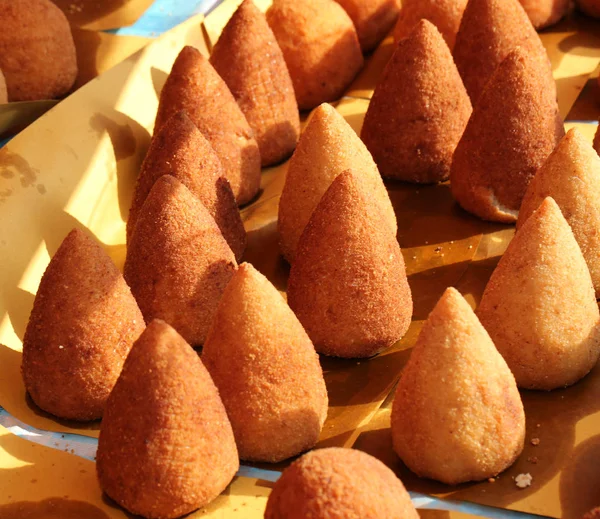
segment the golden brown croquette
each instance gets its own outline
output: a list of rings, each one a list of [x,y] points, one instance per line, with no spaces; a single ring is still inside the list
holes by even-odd
[[[168,519],[182,516],[211,502],[226,488],[239,468],[239,462],[233,433],[217,389],[196,353],[175,330],[161,320],[154,320],[134,345],[108,401],[105,415],[101,425],[97,454],[97,472],[100,485],[106,494],[131,513],[153,519]]]
[[[180,181],[169,175],[165,175],[156,181],[142,207],[128,247],[124,270],[124,275],[137,301],[147,323],[156,318],[166,321],[193,346],[200,346],[204,341],[222,293],[237,267],[235,258],[214,220],[203,205]]]
[[[572,231],[555,201],[549,196],[525,222],[516,234],[492,275],[483,294],[477,315],[508,364],[520,388],[549,390],[573,384],[586,375],[597,362],[600,350],[599,312],[589,271]]]
[[[227,86],[206,58],[197,49],[187,46],[182,49],[176,60],[161,92],[159,105],[155,123],[155,133],[164,125],[173,114],[185,110],[190,118],[210,143],[221,162],[238,204],[242,205],[252,200],[260,189],[261,162],[259,149],[251,128]]]
[[[22,373],[26,389],[35,403],[43,410],[61,418],[85,421],[101,418],[109,395],[121,371],[124,362],[134,342],[144,330],[143,317],[122,275],[99,244],[80,230],[74,228],[65,239],[50,262],[40,283],[23,341]]]
[[[263,166],[269,166],[280,162],[291,155],[296,146],[300,131],[299,113],[292,82],[281,49],[263,14],[254,4],[252,0],[244,0],[223,30],[209,60],[230,89],[253,131],[259,147]]]

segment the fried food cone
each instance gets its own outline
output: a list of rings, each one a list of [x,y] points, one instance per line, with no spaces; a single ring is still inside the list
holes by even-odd
[[[513,239],[486,286],[477,314],[513,373],[520,388],[549,390],[573,384],[586,375],[596,363],[600,350],[599,314],[590,273],[572,231],[555,201],[549,196],[524,223]]]
[[[240,260],[246,247],[246,233],[229,183],[224,176],[223,166],[210,144],[190,119],[185,111],[174,114],[154,136],[138,177],[133,200],[127,223],[127,236],[130,240],[142,206],[156,180],[165,175],[172,175],[184,184],[202,203],[214,219],[237,259]]]
[[[306,454],[289,466],[275,484],[268,500],[264,519],[304,519],[309,517],[317,519],[350,518],[373,519],[418,519],[418,515],[404,486],[391,470],[375,457],[358,450],[332,447],[313,451]]]
[[[449,177],[453,153],[463,133],[472,111],[471,103],[447,46],[437,28],[427,20],[421,20],[409,37],[400,42],[386,67],[369,105],[361,132],[361,138],[372,155],[383,177],[419,183],[433,183],[445,180]]]
[[[598,230],[600,226],[600,159],[595,151],[577,129],[573,128],[568,133],[533,178],[525,195],[517,223],[518,230],[547,196],[551,196],[558,205],[570,226],[583,254],[590,272],[597,298],[600,297],[600,234]]]
[[[580,10],[587,15],[596,18],[600,18],[600,0],[575,0],[575,3]]]
[[[341,6],[333,0],[274,0],[266,15],[269,24],[283,53],[293,84],[298,105],[301,110],[309,110],[325,102],[339,99],[362,67],[364,62],[357,34],[351,19]]]
[[[464,209],[485,220],[510,223],[516,221],[523,197],[530,181],[564,135],[564,128],[554,95],[544,87],[544,71],[537,61],[521,49],[517,49],[508,56],[498,68],[479,100],[474,106],[473,113],[454,154],[451,170],[451,186],[454,197]]]
[[[4,104],[8,102],[8,97],[6,81],[1,69],[0,70],[0,104]]]
[[[380,212],[375,209],[375,203],[361,177],[349,170],[336,177],[316,208],[300,239],[295,260],[291,268],[288,287],[288,303],[304,327],[318,352],[331,356],[353,358],[369,357],[390,346],[404,335],[410,323],[413,309],[411,293],[408,285],[403,257],[398,242]]]
[[[124,362],[132,346],[144,329],[143,317],[123,277],[101,246],[78,229],[73,229],[65,239],[50,262],[41,280],[23,342],[22,373],[26,389],[35,403],[43,410],[61,418],[82,421],[101,418],[109,395],[121,371]]]
[[[407,466],[418,475],[450,484],[482,480],[496,475],[514,463],[524,448],[525,422],[524,410],[514,377],[484,328],[460,293],[453,288],[447,288],[422,328],[408,363],[403,370],[395,395],[391,418],[392,438],[395,451]]]
[[[518,46],[531,55],[531,59],[539,60],[539,68],[545,72],[544,81],[540,75],[538,89],[545,88],[549,97],[556,97],[556,87],[552,79],[552,70],[544,47],[519,0],[469,0],[463,15],[453,52],[454,59],[473,104],[475,106],[486,85],[500,64]]]
[[[297,455],[315,445],[327,414],[328,398],[322,371],[314,346],[298,320],[274,286],[248,263],[242,263],[225,290],[203,348],[202,359],[217,386],[232,425],[241,460],[277,462]]]
[[[568,13],[570,5],[570,0],[519,0],[533,25],[537,29],[542,29],[555,24]]]
[[[600,155],[600,122],[597,130],[596,131],[593,143],[593,146],[596,152]],[[600,76],[599,78],[599,85],[600,83]]]
[[[97,472],[100,485],[106,494],[131,513],[149,518],[163,519],[180,517],[211,502],[226,488],[239,468],[237,451],[231,426],[215,385],[196,353],[175,330],[161,320],[154,320],[134,345],[108,402],[100,433],[97,455]]]
[[[279,205],[278,222],[279,243],[282,254],[291,263],[294,259],[299,239],[315,208],[335,178],[344,171],[351,168],[366,181],[370,192],[369,197],[375,201],[392,232],[396,233],[397,223],[393,207],[376,165],[364,144],[340,114],[330,104],[323,104],[313,112],[302,134],[297,148],[290,161]]]
[[[383,40],[392,28],[398,16],[400,6],[398,0],[336,0],[344,9],[353,21],[362,50],[366,53],[376,48],[379,43]]]
[[[155,182],[139,214],[137,223],[128,246],[124,270],[124,275],[138,303],[147,323],[156,318],[164,320],[176,329],[186,341],[195,346],[202,345],[222,294],[237,266],[235,258],[215,222],[201,202],[180,181],[166,174]]]
[[[0,66],[5,77],[8,91],[8,98],[11,102],[50,99],[63,96],[71,89],[76,79],[78,72],[76,51],[69,23],[62,11],[51,0],[2,0],[0,4]]]
[[[267,166],[278,163],[290,156],[296,146],[300,131],[299,113],[292,82],[282,53],[264,15],[254,4],[252,0],[244,0],[223,30],[210,58],[211,63],[230,89],[253,131],[260,150],[262,165]]]
[[[206,58],[195,48],[186,45],[180,53],[162,90],[155,125],[155,133],[167,122],[172,115],[182,110],[186,111],[191,119],[210,143],[223,165],[227,179],[239,205],[245,204],[254,198],[260,187],[261,162],[259,149],[251,128],[227,86]]]
[[[420,20],[425,19],[434,24],[443,36],[449,48],[453,49],[456,37],[467,0],[402,0],[402,6],[398,20],[394,29],[394,38],[396,42],[409,36],[409,35]]]

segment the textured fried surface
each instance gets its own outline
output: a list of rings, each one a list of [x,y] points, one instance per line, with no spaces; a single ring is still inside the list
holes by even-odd
[[[289,157],[296,146],[300,131],[299,113],[292,82],[283,55],[263,13],[255,6],[252,0],[244,0],[223,30],[210,58],[211,63],[230,89],[253,131],[259,147],[263,167],[275,164]]]
[[[149,194],[139,214],[138,221],[129,243],[125,264],[124,273],[147,323],[156,318],[163,319],[172,326],[191,344],[195,346],[203,343],[223,291],[237,267],[235,258],[215,222],[199,200],[180,182],[172,176],[166,175],[157,180]]]
[[[305,229],[299,242],[295,261],[291,268],[288,287],[288,303],[306,330],[318,352],[333,356],[354,358],[371,356],[388,347],[403,336],[410,324],[413,306],[402,253],[393,233],[374,206],[364,181],[349,169],[335,179],[319,203]]]
[[[301,110],[309,110],[322,103],[339,99],[363,65],[363,58],[357,34],[352,21],[341,6],[333,0],[275,0],[265,15],[283,53],[293,84],[298,105]]]
[[[573,128],[561,141],[555,150],[533,178],[524,197],[517,224],[518,230],[546,197],[550,196],[556,201],[563,215],[569,224],[585,258],[593,281],[596,297],[600,296],[600,159],[595,151],[577,129]]]
[[[451,169],[451,186],[453,195],[463,208],[483,219],[510,223],[516,221],[523,197],[530,181],[564,135],[564,129],[554,94],[546,88],[545,68],[535,59],[521,49],[516,49],[501,64],[473,109],[473,113],[455,152]]]
[[[453,153],[463,133],[472,111],[470,100],[452,58],[450,51],[436,27],[426,20],[422,20],[416,26],[410,36],[399,43],[376,88],[365,117],[361,137],[376,162],[382,176],[416,183],[431,183],[446,180],[449,176]]]
[[[291,263],[294,259],[299,239],[315,208],[335,177],[351,167],[356,174],[360,175],[368,182],[369,198],[373,200],[394,234],[398,228],[393,207],[376,165],[366,147],[341,115],[330,104],[323,104],[313,112],[302,134],[297,148],[290,161],[279,205],[278,222],[279,243],[282,254]]]
[[[212,147],[185,112],[178,112],[171,117],[153,138],[137,180],[132,204],[127,223],[127,238],[130,239],[141,208],[156,180],[164,175],[172,175],[184,184],[202,203],[214,219],[239,262],[246,247],[246,233],[229,183],[224,176],[223,168],[219,159]]]
[[[265,513],[265,519],[417,519],[418,515],[402,483],[388,467],[374,457],[358,450],[338,448],[327,448],[310,452],[299,459],[285,470],[270,494]]]
[[[67,236],[50,262],[41,280],[23,342],[22,373],[27,390],[36,404],[47,412],[62,418],[78,420],[91,420],[101,418],[107,399],[121,371],[124,362],[134,342],[144,330],[143,316],[121,274],[101,246],[76,228]]]
[[[600,18],[600,0],[575,0],[577,7],[583,12],[588,15],[596,18]]]
[[[48,99],[62,96],[71,89],[78,73],[75,47],[69,24],[63,13],[50,0],[0,0],[0,67],[4,74],[8,89],[8,97],[11,102],[18,101]]]
[[[185,110],[191,119],[210,143],[220,160],[237,201],[240,205],[249,202],[258,192],[260,185],[261,162],[259,149],[251,128],[227,86],[206,58],[195,48],[186,45],[181,51],[162,90],[155,125],[155,134],[174,113]]]
[[[488,81],[502,61],[518,46],[522,48],[540,61],[540,65],[545,67],[548,83],[538,87],[547,89],[549,96],[556,97],[556,89],[552,77],[552,70],[543,44],[518,0],[470,0],[464,12],[453,52],[454,59],[472,102],[475,106]]]
[[[548,390],[573,384],[588,373],[596,363],[600,350],[599,315],[590,274],[580,249],[567,222],[553,199],[547,197],[540,206],[526,221],[516,234],[492,275],[484,292],[477,314],[514,374],[520,388]]]
[[[524,410],[514,377],[485,330],[462,295],[453,288],[447,288],[424,324],[407,365],[403,370],[393,405],[391,423],[394,449],[407,466],[418,475],[453,484],[492,477],[512,465],[523,449],[525,430]]]
[[[6,81],[1,69],[0,70],[0,104],[3,104],[8,102],[8,97]]]
[[[233,276],[224,293],[203,348],[202,359],[218,388],[233,428],[240,457],[245,460],[276,462],[292,457],[314,446],[317,441],[327,414],[328,402],[327,393],[319,360],[312,343],[294,314],[272,284],[249,264],[244,262]]]
[[[570,0],[520,0],[520,1],[534,27],[538,29],[542,29],[551,26],[558,22],[561,18],[567,14],[570,6]]]
[[[407,37],[412,31],[417,23],[422,19],[426,19],[436,26],[444,38],[449,48],[453,49],[462,16],[468,0],[402,0],[402,6],[398,20],[394,29],[394,38],[396,42]]]
[[[400,4],[399,0],[336,0],[344,9],[353,21],[359,40],[363,52],[368,52],[374,49],[386,36],[393,26],[398,16],[400,8]]]
[[[232,430],[216,387],[196,353],[172,328],[162,321],[154,320],[133,347],[108,402],[100,433],[97,455],[97,472],[101,487],[109,496],[130,512],[150,518],[162,519],[179,517],[209,503],[227,487],[239,467],[237,452]]]

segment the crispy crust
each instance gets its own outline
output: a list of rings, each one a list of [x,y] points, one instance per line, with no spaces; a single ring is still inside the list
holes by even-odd
[[[270,494],[265,513],[265,519],[304,519],[309,517],[323,519],[417,519],[418,515],[402,483],[389,468],[375,458],[358,450],[339,448],[327,448],[310,452],[299,459],[285,470]]]
[[[230,89],[253,131],[259,147],[263,166],[273,165],[289,157],[295,148],[300,134],[299,113],[292,82],[282,53],[263,13],[261,13],[251,0],[244,0],[223,30],[210,58],[211,63]]]
[[[390,346],[404,335],[411,321],[413,305],[401,251],[393,233],[375,208],[362,179],[349,170],[336,177],[316,208],[300,239],[295,260],[291,268],[288,287],[288,303],[306,330],[318,352],[333,356],[352,358],[369,357]]]
[[[358,0],[335,0],[342,6],[354,23],[362,50],[366,53],[376,48],[379,43],[383,40],[393,27],[400,11],[400,5],[398,0],[372,0],[368,1]]]
[[[199,200],[180,182],[172,176],[166,175],[156,181],[141,210],[128,247],[124,270],[124,275],[132,290],[147,323],[156,318],[163,319],[176,329],[190,344],[197,346],[203,343],[223,291],[237,267],[235,258],[215,222]]]
[[[398,231],[394,209],[375,163],[367,148],[342,116],[330,104],[323,104],[313,112],[301,136],[299,144],[290,161],[280,201],[278,213],[278,225],[279,243],[282,254],[291,263],[294,259],[299,239],[304,229],[321,198],[337,175],[350,168],[367,181],[369,192],[369,198],[373,199],[394,234]]]
[[[586,375],[597,362],[600,351],[599,313],[590,274],[583,256],[570,228],[555,201],[549,196],[525,222],[513,239],[487,284],[477,314],[512,371],[520,388],[549,390],[573,384]]]
[[[517,47],[521,47],[539,61],[546,68],[547,83],[538,87],[548,89],[548,95],[556,98],[556,89],[552,76],[552,69],[545,48],[518,0],[479,0],[468,2],[461,21],[453,52],[454,59],[473,104],[475,107],[486,85],[502,61]]]
[[[101,487],[112,499],[131,512],[153,519],[176,518],[208,504],[225,489],[237,471],[239,464],[233,433],[217,389],[196,353],[172,328],[162,321],[154,320],[133,347],[108,402],[100,433],[97,455],[97,472]]]
[[[155,134],[173,114],[185,110],[190,118],[210,143],[225,169],[225,175],[230,184],[239,205],[249,202],[256,196],[260,187],[261,162],[259,149],[251,128],[227,86],[206,58],[195,48],[186,45],[182,50],[175,61],[170,74],[161,92],[159,105],[155,123]]]
[[[66,94],[74,84],[78,72],[75,46],[68,21],[60,9],[48,0],[0,0],[0,67],[5,75],[10,102],[56,98]]]
[[[8,97],[6,81],[1,69],[0,70],[0,104],[4,104],[8,102]]]
[[[246,247],[246,233],[229,183],[224,176],[223,168],[219,159],[212,147],[188,116],[186,111],[175,113],[154,137],[141,168],[137,181],[127,223],[127,239],[130,240],[141,208],[156,180],[164,175],[171,175],[183,183],[202,203],[214,219],[239,262]]]
[[[425,19],[434,24],[443,36],[449,48],[453,49],[463,13],[468,0],[402,0],[402,6],[398,20],[394,29],[394,40],[397,42],[409,36],[409,35],[420,20]]]
[[[232,424],[241,459],[256,461],[277,462],[299,454],[315,445],[327,414],[328,398],[322,371],[313,345],[299,321],[272,284],[249,264],[244,262],[233,276],[223,295],[203,349],[202,359],[216,384]]]
[[[439,31],[429,21],[421,20],[409,37],[399,43],[376,88],[365,117],[361,137],[377,164],[382,176],[417,183],[433,183],[445,180],[449,177],[453,153],[462,135],[472,111],[470,100],[453,61],[452,56]]]
[[[363,58],[357,34],[351,19],[340,5],[333,0],[275,0],[267,12],[267,20],[283,53],[293,84],[298,105],[301,110],[309,110],[324,102],[332,101],[341,97],[363,65]]]
[[[431,478],[450,484],[481,480],[494,476],[512,465],[524,448],[525,414],[514,377],[485,330],[464,298],[453,288],[448,288],[438,302],[422,328],[408,363],[403,370],[393,404],[391,424],[394,449],[408,467],[419,476]]]
[[[67,236],[50,262],[41,280],[23,342],[22,373],[27,390],[36,404],[45,411],[62,418],[85,421],[101,418],[108,396],[120,373],[124,362],[134,342],[144,330],[143,317],[123,277],[101,246],[76,228]]]
[[[462,207],[482,219],[510,223],[516,221],[523,197],[531,179],[564,135],[564,128],[554,95],[546,87],[545,67],[523,49],[517,48],[500,65],[473,109],[473,113],[455,152],[451,168],[451,186],[453,195]]]

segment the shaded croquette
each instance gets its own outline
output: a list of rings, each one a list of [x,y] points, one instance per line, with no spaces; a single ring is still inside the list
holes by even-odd
[[[393,32],[395,41],[397,42],[407,37],[421,19],[425,19],[434,24],[438,29],[444,38],[451,51],[453,49],[463,13],[468,0],[403,0],[399,17]]]
[[[264,15],[254,4],[252,0],[244,0],[223,30],[212,52],[210,62],[230,89],[253,131],[260,150],[262,165],[267,166],[278,163],[290,156],[295,148],[300,134],[299,113],[291,78],[281,50],[274,35],[269,26]]]
[[[297,460],[284,471],[281,477],[275,484],[268,500],[265,515],[265,519],[363,519],[415,519],[419,517],[403,484],[388,467],[374,457],[359,450],[333,447],[311,451]]]
[[[425,322],[407,364],[404,368],[394,398],[391,419],[391,427],[394,450],[408,467],[419,476],[434,479],[450,485],[491,478],[512,465],[524,448],[525,414],[514,376],[469,305],[457,290],[450,286],[444,293]]]
[[[512,371],[520,388],[549,390],[571,385],[586,375],[596,363],[600,352],[599,313],[591,277],[587,265],[571,229],[554,200],[548,196],[520,228],[506,250],[487,284],[477,312],[479,318]]]
[[[241,460],[277,462],[297,455],[313,447],[316,443],[327,414],[328,400],[323,374],[314,346],[298,320],[274,286],[249,263],[243,263],[233,276],[223,294],[203,348],[202,359],[218,388],[232,425]]]
[[[236,202],[229,183],[224,176],[224,170],[220,161],[210,144],[190,119],[185,111],[174,113],[153,138],[151,144],[141,168],[137,181],[127,223],[127,236],[130,241],[141,208],[156,180],[164,175],[172,175],[184,184],[202,203],[214,219],[225,239],[239,262],[246,247],[246,234]]]
[[[143,205],[128,246],[124,270],[124,275],[137,301],[147,323],[156,318],[162,319],[172,326],[193,346],[200,346],[204,341],[222,293],[237,267],[235,257],[210,214],[198,199],[179,181],[168,174],[156,181]]]
[[[361,133],[361,138],[372,155],[383,177],[418,183],[433,183],[446,180],[449,176],[453,153],[463,133],[472,111],[471,103],[446,43],[434,25],[426,20],[421,20],[410,35],[398,44],[375,90],[367,111]]]
[[[564,135],[563,123],[554,94],[546,87],[545,67],[530,54],[518,47],[500,65],[473,109],[473,113],[455,151],[451,168],[451,187],[453,196],[464,209],[485,220],[509,223],[516,222],[523,197],[530,181]]]
[[[362,50],[366,53],[376,48],[379,43],[385,38],[395,24],[400,8],[400,4],[399,0],[335,0],[342,6],[354,23]]]
[[[84,421],[101,418],[109,395],[121,371],[124,362],[134,342],[145,328],[143,317],[122,275],[99,244],[80,230],[74,228],[64,240],[47,267],[39,286],[26,330],[23,343],[22,373],[26,389],[35,403],[43,410],[61,418]]]
[[[531,22],[536,29],[542,29],[555,24],[568,13],[570,6],[570,0],[519,0],[525,10]]]
[[[356,133],[340,114],[330,104],[323,104],[313,111],[301,135],[298,146],[290,161],[278,209],[278,229],[280,250],[290,264],[294,259],[298,242],[303,231],[319,201],[337,175],[350,168],[368,182],[369,197],[373,199],[394,234],[397,229],[396,216],[387,191],[371,155]]]
[[[8,100],[12,102],[50,99],[63,96],[72,88],[78,73],[76,51],[69,23],[60,9],[49,0],[0,0],[0,68],[5,76],[8,92]]]
[[[341,6],[333,0],[274,0],[266,15],[269,24],[283,53],[293,84],[298,105],[301,110],[309,110],[322,103],[339,99],[362,67],[364,62],[357,34],[351,19]]]
[[[413,306],[402,253],[394,234],[377,209],[364,179],[349,169],[335,178],[312,215],[299,241],[296,258],[291,268],[288,286],[288,303],[304,327],[318,352],[331,356],[351,358],[369,357],[389,347],[404,335],[410,325]]]
[[[185,110],[190,118],[210,143],[221,162],[238,204],[242,205],[252,200],[260,189],[261,161],[259,149],[251,128],[227,86],[206,58],[197,49],[187,46],[182,49],[175,62],[160,95],[159,105],[155,123],[155,133],[166,123],[173,114]]]
[[[536,210],[546,197],[551,196],[558,205],[571,228],[589,268],[597,298],[600,297],[600,234],[598,230],[600,226],[600,158],[590,144],[577,129],[573,128],[569,131],[533,178],[524,197],[517,223],[517,229],[520,229],[529,216]]]
[[[153,519],[167,519],[179,517],[208,504],[226,488],[239,468],[238,455],[232,430],[217,389],[196,353],[175,330],[161,320],[153,320],[134,345],[108,401],[99,436],[96,464],[100,486],[106,494],[129,512]]]
[[[486,85],[502,61],[518,46],[532,55],[532,59],[540,60],[540,73],[543,68],[548,79],[537,87],[546,89],[549,97],[556,97],[556,87],[552,78],[552,69],[545,49],[529,18],[518,0],[469,0],[463,15],[453,51],[453,57],[474,107]]]

